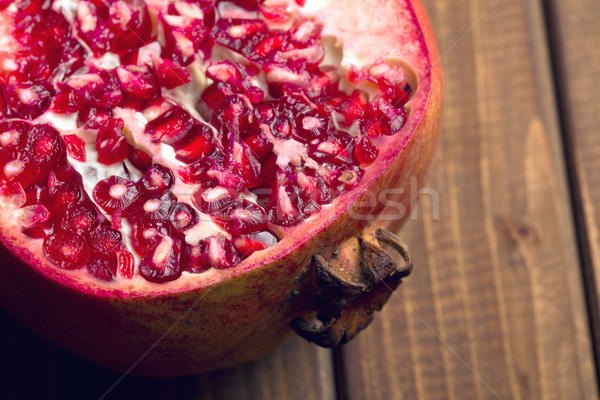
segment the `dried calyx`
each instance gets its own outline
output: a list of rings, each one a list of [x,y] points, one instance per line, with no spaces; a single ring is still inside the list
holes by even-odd
[[[0,183],[6,203],[15,209],[25,236],[39,240],[44,256],[59,269],[82,269],[103,282],[138,277],[157,283],[175,280],[184,272],[202,273],[212,268],[231,269],[252,254],[276,245],[286,234],[327,207],[335,207],[335,198],[358,186],[366,170],[377,161],[384,137],[396,134],[407,120],[407,103],[412,93],[403,65],[379,59],[363,67],[341,62],[340,52],[322,32],[322,26],[303,9],[304,1],[172,1],[160,8],[155,2],[82,0],[77,3],[21,0],[2,4],[13,25],[9,28],[11,52],[0,53]]]

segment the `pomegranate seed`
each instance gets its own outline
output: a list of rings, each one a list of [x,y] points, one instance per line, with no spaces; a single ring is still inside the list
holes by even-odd
[[[82,203],[80,204],[76,204],[68,208],[62,218],[60,224],[60,229],[67,231],[71,231],[83,235],[87,234],[96,228],[100,222],[100,217],[95,207],[90,203]]]
[[[150,156],[144,151],[140,149],[136,149],[129,145],[128,159],[132,164],[135,167],[141,171],[145,171],[152,163],[152,157]]]
[[[177,231],[182,233],[189,229],[195,225],[199,222],[199,218],[197,213],[192,207],[187,204],[183,203],[177,203],[174,208],[170,216],[170,221],[173,228]]]
[[[41,115],[49,108],[53,94],[51,88],[46,85],[38,83],[16,83],[7,85],[4,89],[4,98],[12,116],[17,118],[34,119]]]
[[[152,34],[152,21],[145,2],[141,0],[130,0],[126,1],[112,1],[109,8],[108,27],[114,36],[110,42],[111,50],[120,53],[125,53],[130,51],[149,42]]]
[[[131,240],[133,249],[139,254],[143,255],[154,248],[163,237],[172,235],[170,227],[167,223],[160,221],[147,221],[140,221],[132,223],[132,229]]]
[[[108,71],[103,70],[98,73],[90,73],[71,78],[66,83],[81,102],[89,105],[103,107],[113,107],[118,105],[121,101],[123,96],[119,82],[115,75]]]
[[[0,185],[0,195],[11,204],[18,208],[25,206],[27,202],[27,196],[23,187],[20,183],[16,182],[8,182]]]
[[[129,155],[129,149],[127,140],[123,134],[124,122],[120,119],[111,119],[108,123],[108,125],[100,128],[96,140],[96,150],[98,154],[97,161],[103,164],[110,165],[122,161]]]
[[[49,188],[49,195],[51,203],[51,208],[58,211],[65,210],[70,206],[78,203],[84,200],[84,194],[83,190],[79,184],[71,182],[62,182],[58,181]]]
[[[243,260],[255,252],[274,246],[278,241],[276,237],[270,233],[265,231],[248,235],[237,236],[237,235],[232,236],[232,243],[235,248]]]
[[[86,144],[84,140],[80,137],[74,134],[73,134],[63,136],[63,139],[66,145],[66,150],[68,155],[72,158],[76,160],[81,162],[85,162],[87,157],[86,156]]]
[[[218,81],[225,82],[231,84],[237,84],[241,82],[242,76],[240,72],[236,67],[231,61],[217,62],[219,63],[214,62],[210,64],[207,68],[206,73],[207,77],[213,80]]]
[[[294,187],[285,187],[281,185],[276,185],[272,198],[267,207],[267,217],[269,221],[277,225],[286,226],[290,226],[294,225],[304,217],[304,216],[299,207],[299,195]]]
[[[0,181],[20,183],[23,187],[27,187],[38,180],[40,176],[40,167],[24,152],[20,152],[17,150],[0,150]]]
[[[165,112],[147,124],[144,132],[149,135],[154,142],[160,142],[168,144],[172,144],[185,137],[191,130],[195,123],[194,119],[189,113],[179,106],[175,106]]]
[[[156,79],[148,70],[146,67],[130,66],[120,67],[116,69],[123,93],[131,99],[146,100],[150,100],[156,97],[160,94],[160,88]]]
[[[114,278],[114,271],[116,270],[116,266],[108,260],[102,259],[94,259],[86,264],[86,268],[89,274],[98,279],[104,281],[112,281]]]
[[[19,223],[24,230],[29,229],[44,223],[50,219],[50,212],[42,205],[38,204],[24,207],[20,209],[17,218]]]
[[[96,107],[84,106],[79,110],[78,117],[79,122],[89,129],[97,129],[107,125],[113,117],[113,113],[112,109],[108,108]]]
[[[124,210],[132,204],[137,198],[139,194],[139,191],[135,183],[117,176],[113,176],[97,183],[93,191],[93,195],[95,202],[103,208],[107,212],[111,214],[118,210]]]
[[[167,59],[162,59],[153,55],[151,56],[155,74],[159,82],[160,86],[170,89],[179,86],[187,84],[192,80],[188,70],[173,62]]]
[[[36,183],[28,187],[26,191],[26,205],[47,204],[49,200],[48,191],[47,187]]]
[[[130,279],[133,278],[135,267],[135,258],[131,252],[123,250],[117,251],[117,259],[118,265],[117,272],[118,270],[118,275],[126,279]]]
[[[62,231],[50,236],[44,240],[43,251],[48,260],[58,267],[64,269],[76,269],[82,267],[89,257],[89,248],[85,239],[81,236],[72,232],[66,232]]]
[[[32,156],[37,164],[44,166],[55,164],[64,155],[64,147],[59,132],[49,125],[33,125],[27,135],[24,148],[26,152]]]
[[[273,22],[280,23],[285,23],[289,21],[290,15],[287,11],[288,5],[286,1],[277,2],[277,1],[272,0],[260,4],[259,9],[262,15],[267,19]]]
[[[23,139],[20,138],[27,135],[25,134],[30,131],[31,126],[29,123],[22,121],[14,121],[4,121],[0,122],[0,149],[4,148],[9,149],[14,149]]]
[[[205,271],[211,268],[211,265],[207,261],[205,255],[205,245],[203,241],[195,245],[190,245],[186,246],[185,251],[182,257],[182,265],[184,270],[193,273],[200,273]]]
[[[232,159],[230,167],[233,173],[241,177],[245,181],[242,187],[249,188],[256,187],[261,184],[261,165],[247,145],[242,142],[234,142],[232,146]]]
[[[127,216],[131,221],[148,220],[155,220],[166,221],[178,200],[176,198],[170,191],[165,191],[164,193],[149,195],[145,194],[133,203],[127,211]]]
[[[187,163],[191,163],[198,160],[208,153],[213,150],[214,146],[213,142],[211,129],[205,125],[195,125],[186,137],[172,145],[175,150],[176,158],[181,161]]]
[[[146,193],[161,193],[172,188],[175,183],[175,178],[171,170],[159,164],[152,164],[146,171],[139,182],[139,186],[142,191]]]
[[[116,252],[122,244],[122,236],[120,232],[116,230],[104,227],[100,227],[90,233],[90,243],[95,255],[105,258],[114,258]]]
[[[355,139],[354,154],[358,161],[362,163],[368,164],[374,162],[378,155],[379,151],[377,148],[367,137],[362,136]]]
[[[192,196],[192,203],[203,213],[213,215],[220,212],[230,205],[237,197],[231,190],[217,186],[217,187],[204,190],[202,189],[197,190]]]
[[[180,240],[165,236],[160,241],[153,251],[142,258],[139,268],[140,275],[149,281],[158,283],[170,281],[177,279],[181,274],[181,250],[182,244]]]
[[[232,268],[238,264],[241,260],[240,257],[229,239],[222,235],[208,237],[205,250],[203,257],[206,261],[208,265],[218,269],[225,269]]]
[[[238,235],[254,233],[266,229],[266,215],[264,210],[255,204],[245,200],[232,202],[226,209],[218,213],[214,217],[215,221],[221,225],[225,231],[231,234]]]

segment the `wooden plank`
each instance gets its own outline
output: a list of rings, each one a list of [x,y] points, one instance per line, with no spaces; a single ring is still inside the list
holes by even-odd
[[[436,196],[422,195],[417,221],[410,221],[402,234],[414,251],[415,270],[388,303],[371,328],[343,348],[347,392],[350,399],[596,399],[597,388],[566,179],[541,2],[513,0],[464,0],[448,1],[427,0],[427,5],[439,39],[445,73],[446,100],[440,149],[429,186]],[[439,218],[434,218],[437,207],[433,197],[439,199]]]
[[[595,342],[596,359],[600,360],[600,247],[600,143],[598,131],[600,123],[600,26],[597,22],[600,17],[600,4],[594,0],[553,0],[548,3],[548,14],[552,33],[550,37],[557,71],[557,81],[568,155],[572,170],[575,193],[574,200],[580,237],[580,246],[586,280],[588,284],[588,299]]]
[[[93,399],[112,400],[116,399],[179,400],[195,399],[224,400],[234,399],[245,400],[274,400],[335,399],[335,393],[332,362],[330,351],[317,348],[296,337],[291,338],[274,352],[254,362],[229,370],[195,376],[169,379],[157,379],[128,376],[105,370],[80,358],[60,349],[34,334],[11,317],[0,311],[0,340],[5,349],[0,360],[0,399],[26,399],[68,400]]]

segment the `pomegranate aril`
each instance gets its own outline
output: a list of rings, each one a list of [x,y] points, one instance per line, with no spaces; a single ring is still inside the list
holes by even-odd
[[[267,28],[265,24],[262,20],[252,19],[219,19],[216,24],[212,32],[215,42],[236,51],[242,52],[242,50],[249,40],[258,34],[262,36],[266,34]],[[247,51],[247,56],[251,54],[251,52]]]
[[[139,191],[135,183],[124,178],[116,176],[112,176],[97,183],[93,191],[93,195],[95,202],[103,208],[107,212],[112,214],[114,212],[118,210],[124,210],[136,200],[139,194]]]
[[[263,231],[266,227],[266,216],[265,212],[262,208],[255,204],[246,200],[232,202],[226,209],[214,215],[214,220],[223,227],[224,230],[231,234],[236,235],[248,234]]]
[[[244,142],[252,151],[260,160],[273,150],[273,144],[261,130],[257,131],[249,134],[244,140]]]
[[[232,95],[234,93],[233,90],[229,84],[222,82],[215,82],[208,86],[203,92],[201,96],[201,99],[208,109],[214,112],[218,111],[221,107],[225,101],[227,97]]]
[[[205,243],[202,241],[195,245],[187,245],[184,252],[182,256],[182,266],[183,270],[193,273],[201,273],[211,268],[211,266],[208,262],[207,257],[205,257]]]
[[[121,101],[123,96],[118,79],[109,71],[103,70],[97,73],[90,73],[71,78],[65,83],[83,104],[101,107],[113,107],[118,105]]]
[[[112,281],[114,278],[114,272],[116,271],[116,267],[115,263],[108,260],[102,259],[93,259],[86,264],[86,268],[89,274],[98,279],[104,281]]]
[[[101,221],[98,212],[93,204],[85,202],[86,203],[77,204],[70,207],[64,213],[60,223],[60,229],[67,231],[71,231],[83,235],[89,234],[92,231],[97,227]]]
[[[63,269],[76,269],[82,267],[88,259],[89,255],[89,248],[85,239],[81,236],[72,232],[61,231],[44,239],[43,251],[48,260],[56,266]]]
[[[287,188],[280,185],[276,185],[274,192],[268,205],[267,206],[267,217],[269,221],[277,225],[286,226],[292,226],[298,223],[304,216],[299,206],[300,195],[295,188]]]
[[[176,197],[170,191],[166,191],[161,194],[156,194],[149,196],[145,194],[132,204],[127,211],[127,216],[131,221],[146,220],[155,220],[166,221],[177,201]]]
[[[33,125],[26,136],[26,140],[24,146],[24,150],[32,157],[33,157],[36,163],[42,166],[48,166],[54,164],[60,160],[64,153],[64,146],[59,133],[56,129],[49,125]]]
[[[0,121],[0,149],[5,148],[11,149],[16,147],[19,143],[23,143],[21,137],[26,135],[26,133],[30,131],[31,125],[27,122],[23,121],[11,120]]]
[[[265,231],[247,235],[233,235],[231,240],[233,245],[243,260],[255,252],[263,250],[273,246],[279,241],[274,235],[269,232]]]
[[[185,137],[195,124],[194,118],[180,106],[175,106],[165,112],[148,123],[145,128],[145,133],[149,135],[154,142],[160,142],[168,144],[172,144]]]
[[[222,235],[220,235],[211,237],[206,240],[206,244],[204,258],[209,265],[218,269],[227,269],[235,267],[241,260],[239,255],[229,239]]]
[[[105,227],[100,227],[94,230],[89,234],[91,247],[96,255],[100,257],[113,259],[117,251],[122,244],[122,236],[120,232],[116,230]]]
[[[49,196],[51,204],[51,208],[58,211],[67,209],[70,206],[78,203],[84,200],[85,196],[82,188],[79,184],[72,182],[62,182],[58,181],[49,188]]]
[[[16,208],[20,208],[26,205],[27,201],[27,196],[25,191],[22,185],[18,182],[10,182],[0,183],[0,196],[1,196]]]
[[[131,241],[133,249],[139,254],[143,255],[154,248],[163,237],[171,235],[171,229],[168,223],[161,221],[139,221],[137,222],[133,222],[132,227]]]
[[[25,205],[29,205],[46,204],[49,200],[48,187],[36,183],[28,187],[26,191],[26,201]]]
[[[16,150],[0,150],[0,182],[15,182],[21,184],[24,188],[39,180],[40,176],[40,166],[32,160],[26,153]]]
[[[129,155],[129,149],[127,140],[123,134],[124,122],[120,119],[111,119],[106,126],[103,126],[99,129],[96,141],[97,161],[106,165],[110,165],[124,160]]]
[[[79,109],[78,118],[79,122],[84,125],[88,128],[93,129],[97,129],[107,125],[114,115],[113,110],[109,108],[84,106]]]
[[[12,116],[16,118],[34,119],[41,115],[49,108],[53,94],[51,88],[47,85],[40,83],[25,82],[21,83],[15,83],[7,85],[4,89],[4,98]]]
[[[114,36],[110,42],[111,50],[118,53],[126,53],[151,41],[152,27],[152,21],[145,2],[141,0],[134,0],[122,1],[118,0],[111,3],[109,9],[108,26]]]
[[[159,164],[152,164],[146,171],[138,183],[141,190],[145,193],[161,193],[172,188],[175,183],[175,178],[170,169]]]
[[[177,159],[185,163],[191,163],[198,160],[208,153],[213,150],[214,146],[213,142],[211,129],[205,125],[195,125],[187,136],[171,146],[175,149],[175,155]]]
[[[130,66],[123,67],[117,67],[116,72],[118,77],[124,94],[132,99],[141,100],[150,100],[156,97],[160,94],[160,88],[156,79],[153,74],[150,73],[146,67]]]
[[[354,154],[357,160],[361,163],[369,164],[375,161],[378,155],[379,151],[375,145],[366,136],[361,136],[356,138],[355,137]]]
[[[189,229],[198,223],[199,221],[198,213],[189,205],[185,203],[177,203],[172,211],[169,219],[173,228],[177,231],[182,233]]]
[[[17,218],[20,226],[25,230],[29,229],[42,224],[46,222],[50,219],[50,212],[43,205],[37,204],[39,205],[32,205],[24,207],[19,210]]]
[[[217,187],[206,189],[207,190],[201,189],[197,190],[192,196],[192,203],[203,213],[211,215],[218,213],[227,208],[230,204],[236,200],[237,194],[226,188],[218,186]]]
[[[242,142],[234,142],[232,146],[231,156],[232,160],[230,166],[231,171],[235,174],[244,179],[243,188],[251,188],[259,186],[261,183],[261,165],[247,145]]]
[[[75,134],[71,134],[67,135],[62,136],[66,146],[67,154],[72,158],[78,161],[82,162],[86,162],[86,143],[82,138]]]
[[[402,128],[407,118],[407,113],[405,108],[401,106],[399,107],[395,107],[383,98],[380,97],[370,104],[370,113],[381,121],[384,126],[383,133],[389,135],[394,134]]]
[[[117,258],[117,267],[118,275],[126,279],[132,279],[134,274],[135,268],[135,259],[132,253],[125,250],[121,250],[116,252]]]
[[[128,159],[134,167],[141,171],[145,171],[152,163],[152,157],[148,155],[145,151],[140,149],[136,149],[130,145],[128,155]]]
[[[175,280],[181,275],[181,250],[182,244],[180,240],[165,235],[153,250],[142,258],[139,268],[139,272],[142,277],[151,282],[160,283]]]
[[[191,81],[191,76],[187,69],[167,59],[162,59],[156,56],[151,56],[155,74],[159,82],[160,86],[170,89],[179,86],[187,84]]]

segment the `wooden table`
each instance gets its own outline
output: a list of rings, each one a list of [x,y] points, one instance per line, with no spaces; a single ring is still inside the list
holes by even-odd
[[[103,370],[57,348],[29,332],[9,316],[1,314],[0,398],[9,400],[22,398],[43,399],[337,399],[598,399],[597,362],[600,356],[600,8],[599,0],[425,0],[440,44],[446,87],[443,133],[429,186],[439,194],[439,216],[430,196],[421,196],[418,215],[401,233],[414,251],[415,272],[391,298],[372,326],[351,343],[331,351],[316,348],[294,337],[264,359],[231,370],[198,376],[164,380],[126,377]]]

